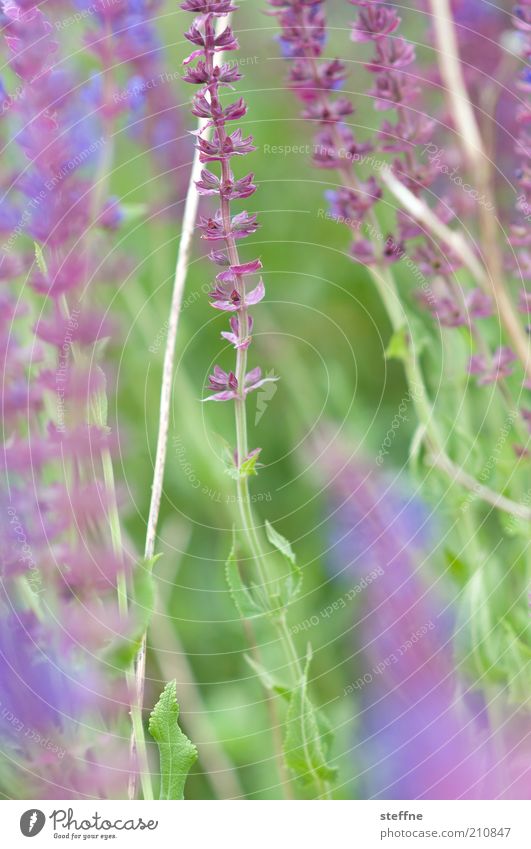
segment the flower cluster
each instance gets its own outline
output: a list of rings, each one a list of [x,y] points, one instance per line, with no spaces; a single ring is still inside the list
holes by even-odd
[[[103,145],[96,120],[86,116],[76,94],[77,78],[64,68],[51,23],[38,7],[13,1],[4,5],[4,30],[12,70],[20,80],[21,96],[12,99],[8,116],[24,162],[13,172],[2,202],[1,283],[19,287],[18,306],[13,295],[1,293],[0,356],[4,379],[3,499],[0,505],[3,539],[2,575],[12,614],[2,600],[0,635],[6,645],[19,638],[29,661],[18,671],[20,692],[27,709],[35,712],[32,729],[43,739],[39,724],[40,700],[49,694],[48,712],[65,714],[63,726],[52,718],[49,731],[69,742],[62,763],[28,733],[13,762],[35,775],[37,798],[79,794],[90,785],[99,796],[125,796],[129,766],[128,747],[118,734],[117,712],[127,715],[122,675],[106,676],[103,655],[114,641],[127,638],[132,622],[119,614],[116,595],[119,576],[127,576],[132,563],[111,532],[116,495],[107,473],[112,444],[105,414],[106,378],[93,356],[98,344],[112,333],[111,324],[94,304],[92,294],[95,268],[100,264],[94,239],[95,221],[105,218],[108,201],[97,185]],[[103,725],[87,723],[87,711],[96,710],[90,699],[75,700],[69,713],[64,707],[70,686],[42,690],[33,686],[34,667],[57,666],[56,648],[64,664],[64,675],[94,684]],[[2,701],[10,689],[10,656],[7,650],[2,655]],[[25,728],[31,724],[20,706],[9,711]],[[44,302],[29,293],[27,280]]]
[[[382,196],[382,189],[373,175],[365,182],[357,178],[352,167],[356,164],[372,163],[375,171],[384,164],[376,158],[374,144],[359,141],[345,121],[354,111],[352,102],[336,92],[346,78],[345,64],[336,59],[322,60],[326,29],[322,2],[287,2],[270,1],[281,28],[280,41],[288,58],[292,59],[288,77],[290,86],[304,103],[303,117],[320,125],[314,141],[314,163],[317,167],[338,170],[344,186],[327,194],[333,213],[352,223],[354,238],[352,257],[367,264],[374,264],[380,261],[395,263],[403,252],[401,236],[389,235],[378,250],[371,239],[361,237],[361,222],[371,222],[373,208]],[[385,122],[378,136],[382,152],[404,151],[410,168],[410,182],[416,186],[428,180],[411,158],[410,147],[429,138],[432,124],[421,116],[405,109],[417,96],[417,87],[403,70],[415,60],[414,48],[395,33],[400,23],[396,10],[380,4],[363,2],[353,32],[354,41],[374,42],[376,55],[366,66],[376,79],[370,93],[378,110],[397,109],[398,123]]]
[[[517,205],[520,220],[513,226],[511,242],[518,255],[517,273],[526,284],[531,278],[531,231],[529,225],[531,218],[531,138],[529,128],[531,124],[531,75],[529,69],[529,61],[531,57],[531,2],[524,0],[514,10],[515,24],[522,36],[522,57],[527,64],[518,81],[518,89],[523,98],[516,117],[520,128],[520,136],[517,143],[516,152],[521,164],[517,173],[518,182],[520,189]],[[531,311],[531,293],[525,289],[521,291],[519,305],[520,311],[529,318]]]
[[[469,327],[481,354],[486,378],[479,383],[495,382],[511,374],[512,353],[502,353],[503,368],[497,366],[498,353],[491,356],[481,338],[482,332],[476,323],[494,314],[490,295],[476,288],[465,294],[455,280],[455,274],[463,265],[462,259],[446,244],[441,244],[404,211],[397,211],[395,233],[382,234],[375,209],[383,194],[379,173],[389,168],[414,196],[421,196],[427,187],[435,195],[442,192],[434,212],[447,227],[464,209],[464,193],[436,184],[440,166],[437,157],[422,159],[419,150],[430,151],[435,123],[418,108],[420,73],[416,67],[414,47],[399,34],[400,19],[396,8],[369,0],[349,0],[359,11],[352,29],[352,40],[358,44],[372,44],[374,53],[364,66],[375,80],[369,92],[377,113],[395,112],[395,119],[384,117],[371,142],[359,142],[345,120],[355,111],[350,101],[336,91],[345,78],[345,66],[337,60],[322,60],[326,24],[321,2],[275,0],[271,3],[281,28],[280,41],[290,61],[289,84],[305,105],[303,117],[320,125],[314,145],[314,163],[319,167],[338,171],[342,185],[327,192],[332,215],[350,224],[354,238],[350,253],[355,260],[366,265],[383,267],[406,260],[425,279],[417,299],[443,327]],[[358,172],[367,164],[374,172],[365,180]],[[470,372],[477,373],[479,358],[472,358]],[[525,310],[527,304],[524,292],[520,305]]]
[[[240,260],[237,242],[256,232],[258,225],[256,215],[244,211],[234,215],[231,210],[232,201],[249,198],[256,190],[253,173],[237,178],[232,171],[232,157],[243,156],[255,150],[251,136],[245,137],[240,129],[228,132],[227,124],[245,117],[247,107],[242,97],[229,104],[222,103],[221,91],[241,79],[242,75],[235,64],[224,63],[216,65],[215,54],[237,50],[239,45],[229,25],[216,34],[215,19],[225,17],[236,8],[229,0],[186,0],[180,8],[198,15],[185,36],[196,48],[183,64],[188,66],[183,78],[186,82],[201,86],[193,99],[192,113],[207,122],[197,137],[197,146],[202,164],[219,163],[220,175],[215,174],[208,168],[204,168],[196,185],[200,195],[218,197],[219,209],[210,217],[200,217],[198,225],[204,240],[221,244],[222,249],[210,252],[211,261],[221,267],[210,295],[212,306],[219,310],[233,313],[230,322],[230,330],[221,334],[237,351],[236,371],[227,373],[217,365],[209,380],[209,387],[213,394],[206,400],[243,402],[247,394],[274,378],[262,378],[260,367],[246,373],[246,353],[252,339],[253,318],[247,312],[264,298],[265,288],[261,278],[256,286],[250,288],[248,280],[262,268],[259,258],[244,262]]]
[[[98,665],[81,659],[75,637],[53,625],[41,621],[34,613],[13,610],[11,598],[0,602],[0,666],[2,707],[0,715],[0,740],[9,778],[9,792],[18,798],[61,799],[81,798],[87,795],[106,797],[120,792],[120,786],[128,770],[128,754],[119,737],[109,731],[120,713],[126,710],[126,693],[124,687],[104,675]]]
[[[87,93],[95,110],[110,131],[112,122],[120,118],[127,120],[133,138],[150,154],[159,174],[172,173],[171,185],[178,189],[182,188],[182,168],[185,155],[179,107],[172,82],[173,78],[164,71],[163,48],[157,32],[155,21],[161,6],[160,0],[112,0],[99,0],[90,4],[92,13],[85,39],[86,47],[97,59],[101,71]]]
[[[444,529],[435,526],[426,506],[401,478],[392,479],[359,459],[350,462],[343,447],[334,448],[320,465],[328,483],[331,514],[331,565],[338,578],[357,581],[378,569],[378,577],[366,587],[357,626],[358,644],[364,646],[362,672],[345,689],[345,695],[358,700],[360,751],[364,763],[362,782],[368,798],[468,798],[527,798],[530,788],[529,771],[522,767],[530,752],[521,735],[520,722],[528,722],[524,713],[507,710],[508,722],[500,729],[489,719],[486,699],[468,675],[465,664],[456,664],[452,636],[458,601],[450,598],[451,586],[441,565],[436,581],[423,574],[428,562],[438,561],[434,539],[440,539]]]

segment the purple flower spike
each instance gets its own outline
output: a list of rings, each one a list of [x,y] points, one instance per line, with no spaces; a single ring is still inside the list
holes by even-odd
[[[214,393],[208,400],[243,400],[248,391],[255,388],[260,378],[248,380],[245,369],[247,352],[252,340],[251,334],[253,322],[247,311],[265,297],[265,288],[262,280],[253,288],[248,288],[246,278],[263,267],[259,258],[245,262],[239,259],[237,242],[255,233],[258,228],[257,216],[243,211],[232,215],[231,201],[250,197],[256,190],[253,173],[237,178],[232,171],[232,161],[255,150],[252,137],[243,135],[241,128],[228,132],[226,124],[244,118],[248,107],[242,97],[227,105],[220,102],[220,88],[230,86],[241,78],[240,72],[232,65],[215,63],[215,53],[237,49],[238,45],[229,26],[216,35],[215,18],[226,15],[237,7],[227,0],[188,0],[180,7],[198,15],[185,37],[198,48],[185,62],[186,66],[197,59],[195,67],[187,67],[183,80],[201,87],[193,99],[192,112],[206,122],[202,130],[195,134],[201,163],[219,163],[219,174],[205,167],[196,183],[199,195],[218,197],[220,207],[209,217],[199,216],[198,227],[204,240],[223,243],[224,249],[210,252],[211,261],[225,269],[218,274],[210,295],[212,307],[223,312],[236,313],[230,320],[230,330],[221,334],[237,351],[236,372],[225,372],[217,366],[210,380],[210,388]],[[240,392],[240,384],[244,385],[244,393]]]
[[[471,358],[469,362],[469,370],[470,374],[478,375],[478,385],[483,386],[495,383],[499,380],[512,375],[512,363],[516,360],[516,356],[510,348],[506,347],[499,347],[490,361],[483,355],[476,355]]]
[[[262,378],[261,368],[257,367],[247,374],[245,378],[244,394],[246,395],[267,383],[276,382],[279,378],[273,377]]]

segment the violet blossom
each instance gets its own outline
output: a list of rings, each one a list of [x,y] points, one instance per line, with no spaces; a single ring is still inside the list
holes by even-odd
[[[338,580],[358,583],[369,576],[356,617],[356,630],[362,650],[356,670],[352,669],[352,683],[345,688],[345,696],[356,701],[358,740],[354,750],[365,798],[402,799],[465,799],[528,798],[530,784],[529,747],[521,726],[527,720],[508,704],[499,729],[489,720],[486,700],[456,663],[452,640],[456,603],[452,601],[450,584],[444,574],[425,575],[427,563],[437,556],[435,541],[439,536],[426,506],[401,483],[361,461],[348,461],[341,450],[330,451],[325,465],[331,510],[331,565]]]
[[[262,279],[251,289],[246,280],[262,268],[259,258],[242,263],[235,243],[256,232],[258,225],[257,216],[246,212],[232,213],[231,202],[251,196],[256,189],[253,173],[237,178],[232,171],[232,159],[251,153],[255,149],[251,135],[246,138],[240,128],[229,133],[226,125],[245,116],[247,107],[242,97],[224,106],[220,100],[220,90],[241,79],[241,74],[235,67],[224,63],[217,67],[214,62],[215,53],[235,51],[239,46],[229,25],[216,35],[214,21],[237,8],[227,0],[187,0],[180,8],[198,15],[185,36],[196,48],[184,62],[186,69],[183,79],[189,83],[201,86],[193,100],[192,111],[194,115],[208,120],[204,130],[197,134],[197,146],[202,164],[219,163],[220,176],[205,168],[195,186],[201,196],[218,196],[220,206],[213,216],[199,218],[198,225],[204,240],[223,243],[225,250],[210,256],[214,262],[225,266],[225,270],[219,273],[210,296],[212,306],[220,311],[235,313],[230,322],[230,330],[221,334],[237,351],[237,364],[234,372],[227,372],[217,365],[209,379],[209,388],[213,394],[205,400],[243,402],[248,394],[275,378],[263,378],[259,367],[246,372],[246,353],[251,343],[253,322],[247,311],[265,297],[265,287]]]
[[[49,707],[62,715],[61,733],[64,761],[34,747],[17,757],[18,768],[35,776],[35,796],[73,798],[86,794],[113,798],[125,796],[131,766],[127,742],[119,727],[128,712],[123,675],[112,676],[104,655],[116,641],[130,639],[134,621],[119,614],[116,594],[119,574],[126,580],[132,566],[132,558],[112,544],[109,526],[116,499],[104,474],[104,456],[110,456],[113,441],[102,411],[107,386],[104,371],[90,360],[95,344],[110,333],[113,324],[103,317],[90,298],[98,254],[92,239],[97,215],[108,207],[108,197],[101,197],[101,209],[93,201],[99,196],[92,182],[98,171],[98,122],[80,117],[75,76],[58,65],[62,58],[50,22],[41,10],[12,1],[4,6],[4,29],[12,69],[19,79],[23,96],[14,98],[7,118],[15,123],[13,137],[24,156],[2,199],[3,219],[18,222],[10,234],[5,228],[0,267],[8,272],[0,278],[2,289],[19,289],[21,304],[25,304],[25,273],[36,292],[47,300],[39,316],[30,309],[16,308],[13,296],[0,293],[3,306],[0,328],[4,417],[2,479],[7,502],[2,499],[2,582],[15,616],[0,616],[0,644],[7,646],[17,621],[28,622],[29,611],[18,601],[20,583],[27,585],[35,607],[55,625],[45,630],[41,622],[30,625],[20,638],[21,659],[4,652],[3,661],[13,668],[2,676],[0,700],[12,693],[10,674],[22,676],[21,656],[29,670],[43,656],[60,669],[57,689],[50,669]],[[27,719],[18,705],[21,723],[39,728],[40,692],[27,699]],[[68,709],[68,696],[79,691],[78,676],[85,680],[88,698]],[[32,340],[24,351],[19,344],[19,330]],[[36,256],[32,243],[40,245]]]

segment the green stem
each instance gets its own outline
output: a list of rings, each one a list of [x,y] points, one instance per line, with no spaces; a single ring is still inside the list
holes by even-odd
[[[259,534],[251,505],[247,475],[238,475],[237,494],[243,531],[261,583],[261,591],[269,602],[273,602],[272,593],[268,590],[271,585],[266,564],[268,557]],[[247,368],[247,346],[240,344],[237,348],[235,377],[237,381],[238,393],[235,399],[235,420],[237,463],[238,470],[249,453],[246,405],[245,379]],[[275,624],[279,641],[291,672],[292,686],[296,686],[302,677],[302,667],[293,640],[286,623],[286,615],[284,610]],[[230,264],[232,267],[241,265],[236,241],[231,231],[231,216],[230,201],[224,193],[220,192],[220,208],[224,231],[224,239]],[[245,278],[241,275],[235,274],[235,285],[242,305],[238,311],[238,334],[240,343],[247,339],[249,332],[249,317],[245,299],[246,295]],[[229,160],[221,159],[221,185],[230,184],[233,179]],[[211,83],[208,87],[213,108],[211,112],[217,112],[220,106],[216,83]],[[227,138],[224,123],[213,120],[221,147]],[[208,53],[206,57],[207,70],[211,79],[213,70],[213,53]],[[214,37],[212,21],[207,18],[206,24],[207,36]],[[330,793],[318,776],[314,777],[322,791],[321,796]]]

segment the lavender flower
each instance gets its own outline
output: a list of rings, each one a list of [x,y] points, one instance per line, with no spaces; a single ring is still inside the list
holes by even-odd
[[[157,32],[156,21],[160,11],[160,0],[118,0],[110,3],[103,0],[95,4],[85,0],[84,4],[91,12],[85,42],[88,49],[97,57],[101,70],[96,83],[88,92],[99,116],[108,123],[108,142],[112,144],[110,124],[121,118],[128,122],[131,135],[140,146],[149,153],[155,168],[155,176],[173,176],[164,183],[171,193],[170,204],[173,196],[177,197],[183,188],[185,176],[185,149],[178,103],[171,78],[164,69],[163,48]],[[122,88],[118,86],[117,68],[127,75]],[[168,200],[160,201],[161,209],[168,209]]]
[[[73,639],[60,629],[42,625],[33,614],[15,611],[2,601],[0,605],[0,738],[3,754],[11,776],[9,791],[22,798],[75,798],[86,795],[114,798],[121,796],[129,767],[127,751],[121,744],[120,738],[109,733],[101,723],[104,718],[108,728],[113,726],[120,711],[126,710],[126,689],[115,682],[112,690],[88,652],[84,657],[78,650]]]
[[[464,293],[454,274],[463,267],[463,256],[453,248],[451,235],[440,242],[441,228],[437,228],[437,240],[404,210],[397,213],[395,233],[382,234],[377,216],[377,206],[383,194],[378,173],[385,164],[387,155],[393,154],[392,173],[412,196],[412,204],[429,186],[435,194],[440,150],[433,142],[434,121],[425,117],[418,106],[420,73],[413,65],[415,58],[414,47],[399,35],[400,18],[395,7],[369,0],[349,0],[359,11],[352,30],[352,40],[361,46],[367,43],[373,46],[374,54],[365,65],[375,81],[369,92],[377,112],[395,112],[395,119],[386,118],[375,133],[372,144],[358,143],[346,121],[353,108],[336,90],[346,77],[344,67],[337,60],[321,62],[326,24],[321,3],[276,1],[271,4],[282,30],[281,43],[290,45],[286,53],[292,62],[289,73],[290,85],[305,105],[303,117],[321,125],[314,146],[314,163],[319,167],[337,170],[342,186],[327,192],[332,214],[350,225],[354,237],[351,249],[352,259],[367,266],[379,268],[372,276],[381,293],[395,331],[407,321],[402,308],[393,303],[393,292],[398,295],[391,267],[402,261],[426,277],[417,299],[442,326],[451,328],[468,327],[478,354],[472,357],[473,368],[483,362],[485,374],[478,384],[499,383],[513,372],[508,363],[513,354],[506,353],[498,368],[498,353],[491,354],[477,321],[492,316],[495,301],[506,329],[514,331],[515,320],[510,299],[493,290],[494,297],[476,288]],[[433,210],[434,217],[446,227],[461,207],[457,192],[451,193],[447,192]],[[364,163],[372,163],[377,174],[364,181],[356,171]],[[510,336],[520,359],[526,362],[521,334],[512,332]],[[410,379],[416,369],[415,383],[424,383],[412,353],[408,358]],[[421,144],[430,155],[428,163],[418,155]],[[517,236],[525,243],[527,235],[521,227]],[[488,274],[497,276],[491,257]],[[426,406],[419,410],[425,420]],[[433,432],[431,438],[438,442],[438,435]],[[508,397],[506,386],[499,389]],[[385,158],[375,158],[375,151]]]
[[[223,243],[226,252],[221,257],[227,264],[226,270],[217,275],[216,284],[211,294],[212,306],[219,310],[236,313],[230,324],[231,332],[224,332],[223,337],[231,342],[237,353],[236,371],[227,373],[217,365],[209,381],[209,387],[213,393],[208,400],[221,401],[233,400],[241,405],[247,395],[272,378],[262,378],[260,368],[246,373],[247,351],[251,342],[252,318],[248,315],[249,308],[260,302],[265,294],[263,280],[250,290],[246,279],[261,270],[261,263],[258,258],[242,264],[236,242],[254,233],[258,226],[256,216],[243,212],[233,215],[231,209],[232,201],[249,197],[256,190],[252,173],[237,179],[232,171],[232,158],[245,155],[255,150],[251,137],[244,137],[240,129],[227,132],[227,123],[241,119],[248,110],[242,97],[224,107],[220,100],[220,90],[241,79],[240,72],[225,63],[216,69],[214,59],[216,52],[237,50],[238,44],[229,25],[216,36],[214,24],[216,18],[225,16],[235,8],[230,2],[202,2],[194,0],[181,6],[185,11],[191,11],[200,15],[186,34],[186,38],[198,48],[182,63],[187,66],[197,59],[196,67],[188,67],[183,79],[187,82],[201,87],[193,100],[192,113],[208,120],[204,131],[198,135],[197,145],[202,163],[220,163],[220,176],[205,168],[196,186],[200,195],[219,197],[219,208],[213,217],[199,219],[199,225],[204,240]],[[208,129],[212,129],[212,138],[207,137]]]
[[[17,744],[17,766],[35,775],[35,796],[67,798],[85,794],[90,784],[92,796],[125,796],[131,766],[127,742],[119,727],[127,712],[123,676],[109,677],[110,665],[103,657],[118,640],[130,640],[134,624],[131,617],[118,611],[117,590],[132,565],[116,538],[115,495],[107,476],[112,443],[104,412],[105,374],[90,361],[95,344],[110,332],[111,325],[87,299],[97,260],[93,242],[88,236],[100,211],[108,210],[108,199],[100,196],[90,180],[96,176],[97,123],[81,120],[75,96],[75,77],[56,66],[60,57],[50,23],[39,9],[13,1],[5,5],[5,33],[12,69],[20,80],[22,95],[13,100],[8,118],[20,126],[14,136],[24,156],[24,167],[14,174],[9,192],[2,200],[3,219],[18,222],[2,247],[2,285],[18,286],[17,278],[28,271],[33,289],[48,300],[35,324],[30,309],[15,309],[12,297],[1,294],[0,347],[5,387],[2,400],[5,414],[2,479],[7,498],[2,500],[2,580],[14,614],[0,616],[0,644],[6,647],[0,697],[25,726],[40,730],[40,717],[50,733],[55,729],[61,738],[62,758]],[[26,666],[33,696],[26,698],[27,712],[13,702],[14,679],[23,680]],[[24,625],[19,634],[20,654],[13,653],[13,635],[17,633],[16,617]],[[19,329],[33,342],[29,350],[20,348]],[[47,617],[60,621],[61,628],[43,627]],[[20,302],[24,305],[27,288],[20,284]],[[33,241],[42,245],[34,262]],[[86,695],[75,681],[85,678]],[[37,610],[40,621],[35,621],[29,610]],[[49,713],[41,706],[47,700]]]
[[[455,603],[450,602],[447,579],[425,577],[426,561],[433,560],[436,531],[424,505],[396,482],[362,462],[347,462],[341,451],[335,451],[325,464],[332,511],[332,565],[337,575],[357,581],[371,572],[378,576],[366,586],[356,631],[363,650],[357,678],[344,690],[347,696],[360,699],[359,738],[354,757],[361,758],[360,777],[366,796],[387,799],[447,799],[526,798],[529,792],[531,772],[524,764],[529,747],[521,724],[526,720],[507,705],[503,724],[498,728],[490,722],[485,699],[456,665],[452,639]]]
[[[513,228],[511,241],[518,253],[517,273],[525,279],[529,279],[529,271],[531,248],[531,237],[528,222],[531,209],[531,151],[529,135],[529,127],[531,120],[531,82],[528,63],[531,57],[531,3],[527,0],[523,0],[514,10],[514,17],[515,25],[521,35],[522,49],[522,57],[527,64],[518,81],[518,89],[522,94],[524,99],[520,103],[517,114],[517,119],[520,131],[520,135],[516,147],[516,152],[521,164],[518,170],[517,175],[521,191],[518,198],[517,207],[521,221],[517,221]]]
[[[509,376],[512,372],[512,363],[517,359],[510,348],[506,347],[500,347],[494,354],[491,360],[483,355],[476,355],[472,357],[469,363],[469,371],[471,374],[478,375],[478,386],[487,385]]]

